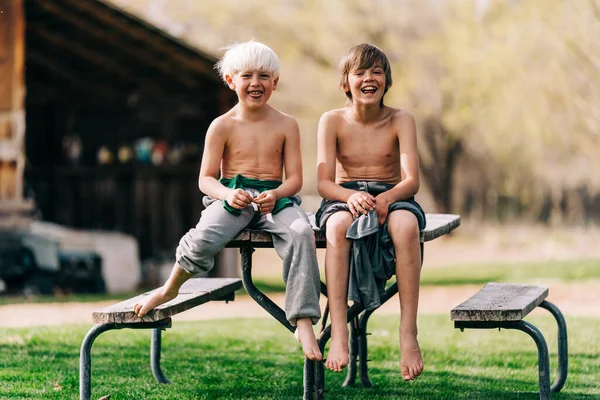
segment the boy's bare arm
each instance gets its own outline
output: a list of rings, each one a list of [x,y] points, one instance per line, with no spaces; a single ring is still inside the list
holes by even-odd
[[[417,145],[417,135],[414,117],[409,113],[405,111],[399,111],[394,117],[394,125],[396,129],[398,137],[400,149],[400,153],[401,175],[402,179],[395,187],[388,191],[393,201],[405,200],[416,195],[420,187],[419,169],[419,165]]]
[[[286,123],[288,126],[285,133],[285,139],[283,147],[283,161],[285,173],[285,179],[280,187],[275,190],[278,199],[280,198],[292,196],[298,193],[302,187],[303,182],[302,161],[300,137],[299,126],[295,119],[289,117],[285,117],[290,119]]]
[[[232,190],[222,185],[218,180],[221,161],[223,156],[227,140],[228,132],[231,130],[226,126],[226,122],[220,119],[216,119],[209,127],[207,131],[205,142],[199,177],[199,188],[205,194],[220,200],[227,200],[230,205],[235,208],[243,208],[253,200],[251,196],[245,192],[240,190]]]

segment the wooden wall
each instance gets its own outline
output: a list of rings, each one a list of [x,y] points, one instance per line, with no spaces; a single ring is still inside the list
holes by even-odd
[[[24,78],[24,13],[22,0],[0,0],[0,53],[0,200],[4,209],[16,209],[22,201],[22,179],[24,164],[24,137],[25,127],[24,104],[25,89]]]

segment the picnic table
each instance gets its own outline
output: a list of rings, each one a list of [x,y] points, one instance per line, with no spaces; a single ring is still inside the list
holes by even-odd
[[[179,313],[210,301],[221,300],[230,301],[234,300],[234,292],[243,286],[252,298],[287,329],[293,333],[295,329],[286,319],[285,312],[266,295],[256,288],[252,279],[252,255],[255,248],[273,248],[272,234],[262,231],[245,230],[236,236],[226,247],[240,249],[242,264],[242,278],[192,278],[183,285],[177,298],[159,306],[140,319],[133,311],[133,305],[151,291],[103,309],[93,314],[94,325],[84,338],[80,352],[80,400],[87,400],[91,399],[91,349],[94,342],[102,333],[116,329],[152,329],[151,344],[151,370],[158,383],[170,383],[163,373],[160,366],[161,342],[162,330],[173,327],[171,317]],[[358,363],[358,372],[363,386],[371,386],[368,376],[366,331],[368,319],[375,310],[367,311],[359,304],[355,304],[348,308],[347,317],[350,324],[350,358],[345,385],[352,385],[355,381]],[[303,399],[324,398],[324,363],[305,359],[304,366],[304,383]],[[420,238],[422,251],[423,243],[437,238],[448,233],[460,225],[459,215],[443,214],[427,214],[427,225]],[[331,334],[331,327],[326,325],[326,308],[321,332],[317,340],[322,353]],[[380,299],[382,305],[398,292],[397,284],[395,281],[386,288],[385,296]],[[316,248],[326,248],[325,232],[315,229]],[[326,284],[321,283],[321,293],[327,297]]]

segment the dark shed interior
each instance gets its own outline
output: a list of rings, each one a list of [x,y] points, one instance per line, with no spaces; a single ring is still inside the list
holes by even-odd
[[[25,184],[35,198],[43,219],[76,228],[118,230],[132,234],[139,239],[141,258],[172,252],[180,236],[198,221],[202,207],[197,179],[205,132],[211,121],[235,103],[235,95],[220,80],[213,68],[216,58],[172,37],[153,26],[107,3],[96,0],[25,0],[26,26],[26,155]]]

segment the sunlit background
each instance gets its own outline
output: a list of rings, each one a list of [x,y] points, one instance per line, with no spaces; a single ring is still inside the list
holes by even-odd
[[[171,265],[177,240],[198,220],[202,207],[197,178],[206,129],[210,121],[236,103],[235,95],[219,79],[213,65],[228,44],[255,39],[273,48],[281,59],[281,79],[270,103],[300,121],[304,169],[303,208],[315,212],[321,199],[316,192],[316,127],[322,112],[344,106],[345,97],[338,87],[340,57],[352,46],[365,41],[383,48],[391,61],[394,83],[384,99],[388,105],[409,110],[416,116],[422,185],[417,199],[428,212],[460,214],[463,224],[453,237],[431,244],[444,249],[429,251],[425,264],[505,259],[599,259],[600,185],[600,7],[597,1],[388,0],[360,1],[349,0],[209,1],[183,0],[84,0],[24,0],[24,153],[16,166],[21,169],[23,195],[33,202],[36,232],[59,240],[63,248],[92,249],[101,256],[109,291],[131,290],[139,285],[151,287],[160,283],[159,265]],[[11,176],[3,172],[4,187]]]

